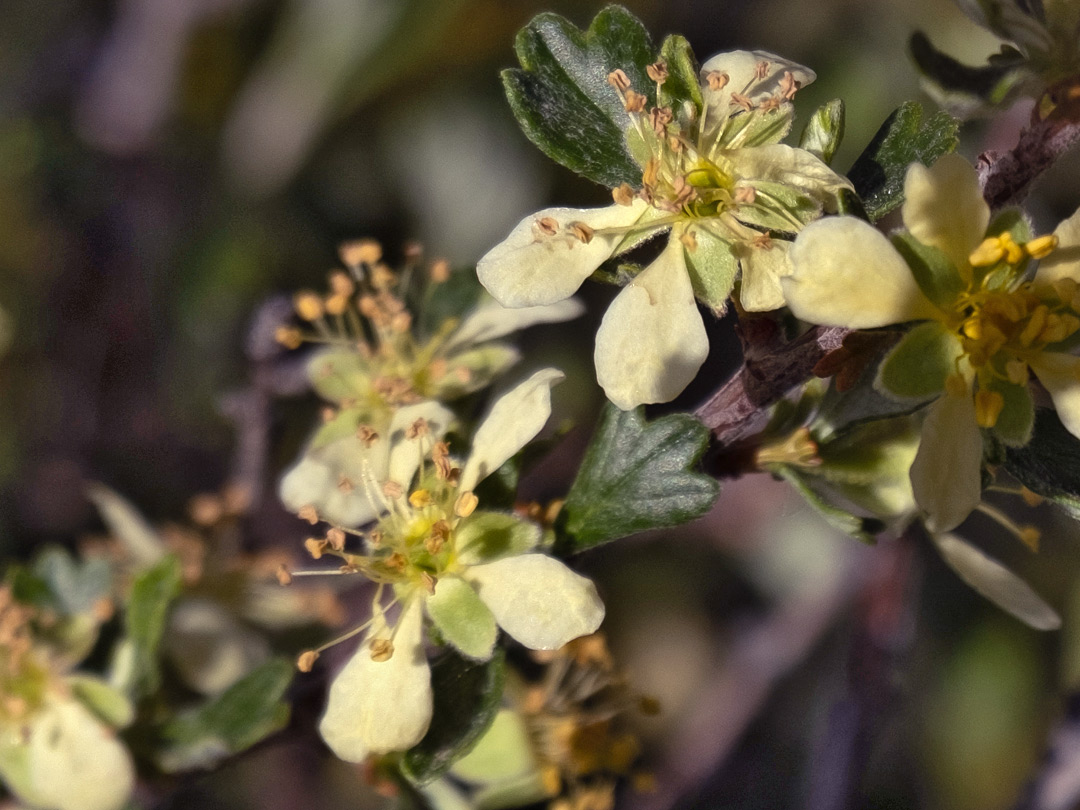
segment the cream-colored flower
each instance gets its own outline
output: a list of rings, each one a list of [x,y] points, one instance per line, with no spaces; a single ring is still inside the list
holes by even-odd
[[[929,169],[915,163],[907,172],[902,217],[908,232],[889,240],[866,222],[845,216],[811,223],[796,239],[792,254],[794,272],[781,281],[793,314],[808,322],[860,329],[919,321],[882,362],[876,385],[885,393],[902,398],[935,399],[927,411],[919,451],[911,470],[914,494],[932,530],[942,532],[959,525],[981,498],[982,428],[991,430],[1005,445],[1023,445],[1030,439],[1034,407],[1026,383],[1033,372],[1049,392],[1065,426],[1080,437],[1080,359],[1067,353],[1068,341],[1080,328],[1076,305],[1080,300],[1080,250],[1080,220],[1076,214],[1052,235],[1026,241],[1024,221],[1009,211],[992,222],[973,169],[960,157],[949,154]],[[1028,265],[1032,259],[1045,259],[1035,277],[1029,280]]]
[[[790,130],[795,90],[814,80],[813,71],[762,51],[737,51],[716,55],[701,67],[702,110],[661,108],[647,111],[636,107],[637,95],[612,74],[613,92],[620,92],[632,119],[626,141],[644,171],[640,190],[615,189],[616,205],[597,209],[548,208],[522,220],[504,241],[483,256],[476,269],[483,285],[503,304],[514,308],[549,304],[568,297],[604,263],[660,233],[670,231],[667,248],[616,296],[597,335],[595,357],[598,379],[611,401],[622,408],[674,399],[693,378],[708,353],[708,341],[694,298],[721,312],[741,270],[740,302],[746,310],[765,311],[784,306],[780,279],[790,271],[788,235],[819,216],[850,183],[809,152],[777,143]]]

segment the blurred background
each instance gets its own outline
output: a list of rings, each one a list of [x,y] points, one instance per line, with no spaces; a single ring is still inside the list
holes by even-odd
[[[514,65],[513,34],[540,10],[559,11],[584,28],[602,4],[577,0],[3,0],[0,17],[0,554],[22,558],[48,542],[68,543],[99,524],[83,492],[88,481],[103,481],[131,499],[154,521],[177,519],[193,494],[215,489],[241,468],[267,486],[250,515],[251,544],[299,544],[303,529],[273,501],[273,483],[312,425],[316,404],[266,371],[257,315],[274,296],[321,284],[342,239],[374,236],[393,259],[411,238],[457,265],[470,265],[526,214],[547,204],[606,204],[609,194],[548,161],[519,132],[502,97],[498,70]],[[966,532],[1022,572],[1066,618],[1062,632],[1039,635],[991,607],[961,584],[923,544],[867,548],[835,535],[783,485],[759,475],[727,486],[714,515],[681,532],[627,541],[580,558],[605,591],[613,650],[639,690],[658,697],[665,711],[641,727],[657,791],[620,796],[622,806],[640,808],[922,807],[990,810],[1012,806],[1063,707],[1058,695],[1080,680],[1080,600],[1076,538],[1065,517],[1006,498],[1003,506],[1048,526],[1038,557],[976,516]],[[834,165],[844,171],[887,115],[903,100],[923,97],[904,48],[919,27],[942,49],[976,63],[999,45],[943,0],[643,0],[627,3],[659,41],[666,33],[684,33],[701,59],[726,48],[762,48],[813,67],[819,80],[798,95],[796,132],[816,106],[839,95],[847,103],[847,137]],[[168,807],[248,808],[380,806],[352,768],[329,764],[302,711],[290,732],[215,775],[187,780]],[[593,321],[528,334],[527,364],[557,363],[571,378],[556,394],[557,419],[576,423],[566,453],[581,452],[601,401],[590,375]],[[1028,208],[1044,230],[1080,203],[1080,167],[1069,160],[1038,186]],[[1022,107],[994,121],[966,125],[962,152],[1010,147],[1029,110]],[[726,323],[717,325],[713,363],[676,407],[691,408],[738,363],[737,346]],[[539,496],[559,494],[559,464],[540,468],[528,483]],[[588,289],[596,313],[613,290]]]

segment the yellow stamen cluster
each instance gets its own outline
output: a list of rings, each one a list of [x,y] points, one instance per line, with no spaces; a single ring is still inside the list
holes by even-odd
[[[49,670],[35,653],[31,625],[35,613],[31,608],[16,601],[10,587],[4,584],[0,589],[0,723],[17,722],[40,705],[49,677]]]

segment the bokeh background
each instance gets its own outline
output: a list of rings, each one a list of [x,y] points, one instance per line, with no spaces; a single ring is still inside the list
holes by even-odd
[[[22,558],[47,543],[70,543],[100,525],[83,492],[88,481],[105,481],[156,521],[180,518],[191,495],[217,488],[239,469],[266,485],[250,517],[250,544],[298,544],[303,529],[273,501],[273,482],[309,430],[317,403],[267,371],[256,316],[277,296],[321,283],[344,238],[375,236],[393,258],[409,238],[458,265],[470,265],[522,216],[546,204],[606,204],[609,194],[549,162],[520,134],[502,97],[497,71],[514,64],[513,34],[539,10],[555,10],[584,27],[602,4],[567,0],[3,0],[0,20],[0,554]],[[984,603],[941,565],[925,542],[868,549],[834,534],[780,483],[758,476],[727,485],[713,515],[684,531],[625,541],[579,560],[605,591],[613,649],[640,690],[659,697],[665,712],[640,726],[658,790],[619,798],[631,808],[1003,808],[1013,806],[1063,706],[1060,695],[1080,683],[1080,601],[1076,536],[1063,516],[1004,495],[1002,506],[1047,528],[1037,557],[979,516],[965,524],[966,534],[1025,574],[1066,618],[1061,633],[1037,634]],[[815,106],[839,95],[847,104],[847,139],[834,164],[844,171],[892,108],[921,93],[904,44],[918,27],[957,57],[977,63],[998,46],[944,0],[644,0],[626,3],[655,34],[685,33],[701,59],[731,47],[764,48],[815,68],[819,81],[799,94],[797,130]],[[308,704],[286,734],[217,774],[187,779],[163,806],[209,808],[380,807],[354,769],[330,763],[310,727],[319,688],[298,687]],[[576,423],[564,454],[580,453],[601,400],[590,378],[592,321],[529,334],[527,364],[558,363],[571,373],[557,393],[557,420]],[[1071,212],[1080,201],[1080,169],[1068,160],[1038,185],[1029,210],[1044,229]],[[1028,111],[1024,107],[963,129],[965,154],[1010,146]],[[730,323],[721,323],[708,369],[678,404],[692,408],[738,361]],[[562,464],[548,464],[527,482],[536,495],[558,495]],[[591,288],[585,295],[599,313],[612,290]]]

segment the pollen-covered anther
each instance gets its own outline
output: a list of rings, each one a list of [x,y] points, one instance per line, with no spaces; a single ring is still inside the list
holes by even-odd
[[[335,527],[328,530],[326,534],[326,541],[330,547],[339,552],[344,550],[346,538],[345,532],[339,528]]]
[[[321,558],[328,545],[327,541],[321,538],[309,537],[304,542],[304,547],[313,559],[317,560]]]
[[[430,430],[429,424],[424,418],[418,418],[407,427],[405,433],[406,440],[411,440],[430,435]]]
[[[325,302],[325,309],[327,313],[332,316],[338,316],[342,315],[347,311],[349,304],[349,297],[335,294],[327,298]]]
[[[1047,318],[1047,323],[1037,339],[1042,343],[1050,344],[1062,341],[1080,329],[1080,320],[1075,315],[1051,313]]]
[[[372,284],[377,290],[384,291],[390,290],[397,284],[397,276],[387,265],[379,263],[374,266],[371,271],[371,276]]]
[[[293,350],[299,347],[303,342],[302,332],[294,327],[280,326],[275,330],[274,337],[276,342],[288,349]]]
[[[382,247],[377,241],[370,239],[361,239],[347,242],[341,245],[339,249],[339,256],[343,264],[349,267],[357,267],[363,264],[374,265],[382,259]]]
[[[1022,346],[1027,347],[1031,345],[1043,332],[1048,324],[1050,313],[1048,307],[1044,305],[1039,305],[1032,313],[1027,323],[1021,332],[1018,339]]]
[[[377,529],[373,529],[368,533],[367,537],[369,545],[374,548],[377,548],[382,545],[383,539],[383,533]]]
[[[754,187],[750,186],[740,186],[734,191],[733,198],[734,202],[738,204],[749,205],[753,204],[756,199],[756,191]]]
[[[731,100],[745,111],[750,113],[754,108],[754,104],[750,98],[738,92],[732,92],[731,96]]]
[[[461,518],[467,517],[474,512],[478,504],[478,499],[476,495],[469,490],[460,494],[456,500],[454,506],[454,514]]]
[[[591,242],[595,233],[594,229],[582,222],[574,222],[569,224],[568,229],[572,235],[582,243],[587,244]]]
[[[379,435],[370,425],[362,424],[357,427],[356,436],[365,447],[369,448],[379,439]]]
[[[318,523],[320,519],[316,509],[313,505],[309,504],[302,507],[297,513],[298,517],[312,525]]]
[[[785,71],[779,83],[779,87],[783,100],[789,100],[793,99],[800,86],[790,71]]]
[[[666,80],[668,76],[668,67],[666,63],[661,60],[647,66],[646,72],[651,80],[658,84],[663,84]]]
[[[330,288],[334,295],[347,298],[353,295],[355,291],[355,284],[351,278],[346,273],[339,270],[330,271],[328,278]]]
[[[416,509],[422,509],[431,505],[433,501],[431,494],[427,489],[420,489],[412,492],[409,496],[408,500],[411,506]]]
[[[680,241],[688,251],[693,252],[697,250],[698,242],[695,234],[692,230],[687,230],[678,237]]]
[[[444,283],[450,278],[450,265],[445,259],[441,259],[432,263],[429,269],[429,277],[432,282],[437,283]]]
[[[617,69],[608,74],[607,79],[608,84],[617,90],[622,93],[630,89],[631,85],[630,79],[622,69]]]
[[[438,554],[449,540],[451,531],[449,524],[446,520],[438,520],[432,526],[429,535],[425,541],[425,549],[432,554]]]
[[[719,91],[723,89],[730,81],[730,77],[727,73],[719,71],[711,71],[706,77],[706,82],[710,90]]]
[[[322,298],[313,292],[307,291],[300,291],[294,297],[294,308],[297,314],[302,320],[311,322],[320,319],[324,313],[324,306]]]
[[[553,217],[544,217],[537,219],[534,223],[534,228],[541,236],[553,236],[558,232],[559,226],[558,222]]]
[[[394,647],[393,642],[389,639],[376,638],[370,642],[371,660],[377,662],[384,662],[390,660],[394,653]]]
[[[970,264],[974,267],[988,267],[993,265],[1000,261],[1005,254],[1004,248],[997,237],[988,237],[970,254],[968,259]]]
[[[1029,379],[1029,369],[1027,363],[1021,360],[1013,359],[1006,362],[1005,367],[1006,376],[1011,383],[1018,385],[1026,385]]]
[[[650,126],[658,137],[663,137],[666,133],[667,127],[674,119],[672,111],[670,107],[660,107],[658,108],[652,108],[649,113]]]
[[[1006,261],[1010,264],[1018,264],[1024,257],[1024,249],[1014,241],[1012,237],[1008,232],[1004,232],[997,237],[1004,251]]]
[[[404,570],[408,563],[408,561],[404,555],[399,552],[393,552],[385,561],[386,567],[394,571],[400,572]]]
[[[1041,236],[1027,242],[1024,246],[1025,251],[1032,259],[1042,259],[1049,255],[1057,248],[1059,241],[1057,235],[1050,234]]]
[[[658,178],[659,168],[659,163],[655,158],[651,158],[647,161],[643,171],[643,186],[647,188],[651,188],[655,187]]]
[[[434,465],[437,478],[444,481],[449,478],[453,468],[449,455],[449,445],[445,442],[436,442],[432,449],[431,456]]]
[[[646,96],[633,90],[626,90],[623,101],[626,111],[632,113],[639,113],[644,111],[646,106],[647,100]]]
[[[1004,398],[999,392],[980,389],[975,395],[974,400],[977,424],[983,428],[990,428],[994,427],[1004,407]]]
[[[421,585],[429,595],[434,595],[437,582],[437,578],[426,572],[422,572],[420,579]]]
[[[275,572],[276,579],[281,586],[287,586],[291,584],[292,580],[292,575],[285,564],[281,562]]]
[[[297,668],[300,672],[307,673],[311,672],[314,665],[319,656],[318,652],[313,650],[309,650],[302,653],[298,658],[296,664]]]
[[[762,80],[768,76],[770,68],[770,64],[767,60],[762,60],[755,65],[755,70],[754,77],[758,80]]]
[[[412,318],[411,314],[407,312],[399,312],[392,317],[390,323],[391,329],[398,334],[405,334],[409,332],[411,328]]]
[[[404,489],[401,484],[394,481],[387,481],[383,484],[382,491],[385,496],[393,500],[400,498],[404,493]]]
[[[620,205],[627,206],[632,204],[635,196],[634,191],[626,182],[612,189],[612,195],[614,202]]]
[[[346,476],[342,476],[339,480],[337,486],[339,491],[345,494],[351,493],[355,488],[354,482]]]

